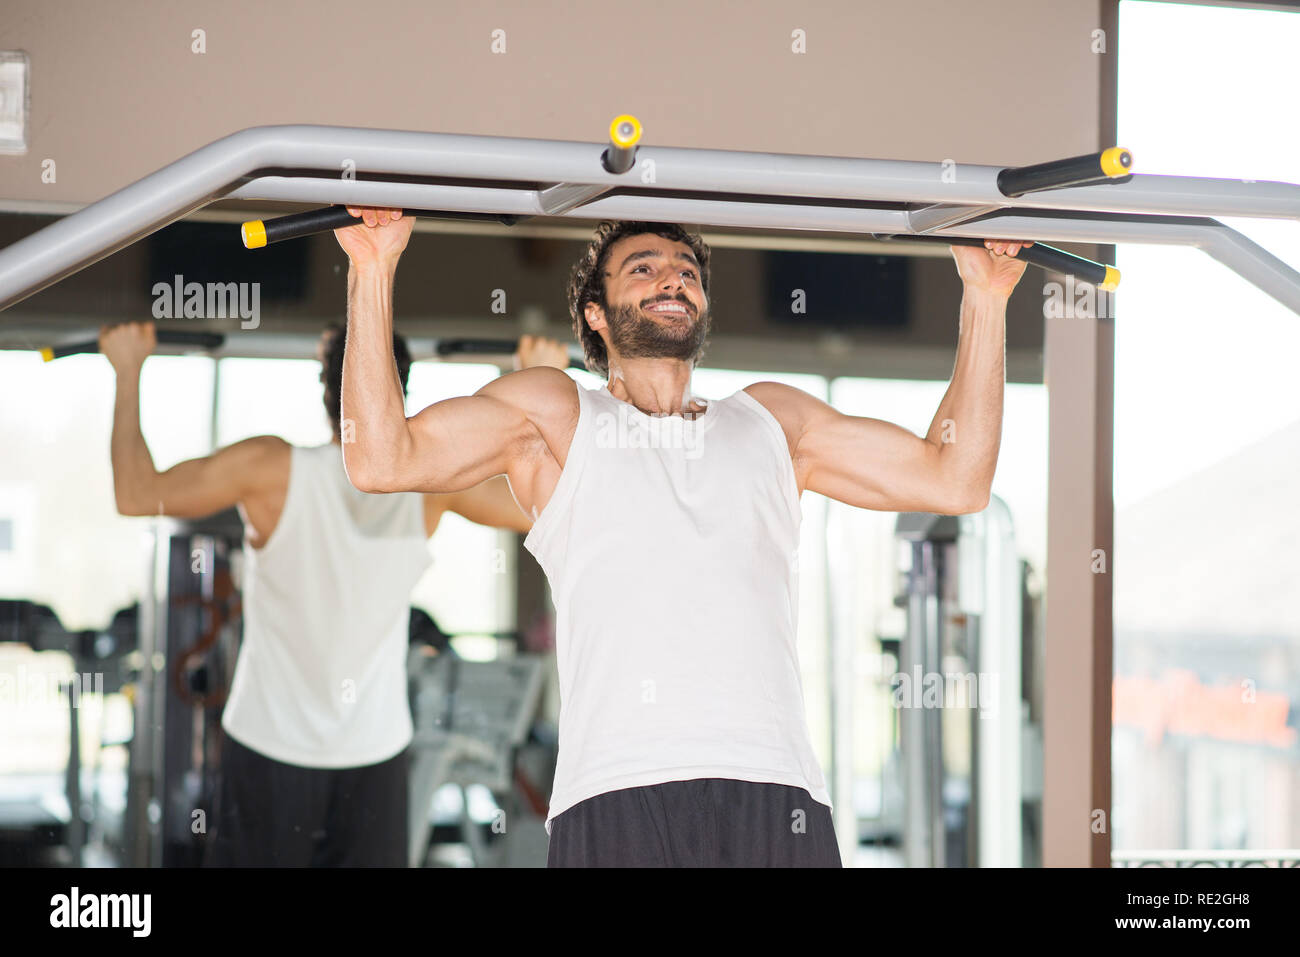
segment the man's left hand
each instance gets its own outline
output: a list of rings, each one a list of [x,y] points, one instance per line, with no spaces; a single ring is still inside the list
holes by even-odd
[[[1001,240],[985,240],[984,247],[965,245],[954,245],[950,247],[957,264],[959,275],[966,286],[985,290],[998,295],[1009,296],[1023,274],[1027,264],[1017,256],[1020,249],[1034,244],[1031,242],[1017,242]]]

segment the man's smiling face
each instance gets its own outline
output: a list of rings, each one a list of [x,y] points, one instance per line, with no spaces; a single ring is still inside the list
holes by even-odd
[[[602,311],[598,305],[587,305],[588,322],[599,328],[599,316],[603,315],[611,353],[626,358],[666,358],[693,360],[701,353],[709,332],[711,318],[702,285],[700,266],[688,245],[648,233],[623,238],[610,247],[603,277],[608,308]]]

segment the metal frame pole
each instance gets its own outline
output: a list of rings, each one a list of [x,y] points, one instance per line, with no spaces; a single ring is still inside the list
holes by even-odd
[[[927,234],[1060,241],[1171,243],[1198,246],[1300,314],[1300,274],[1222,224],[1201,217],[1234,216],[1300,219],[1300,184],[1134,174],[1127,182],[1063,188],[1009,197],[997,190],[997,166],[955,166],[948,177],[937,163],[640,146],[636,165],[624,174],[609,173],[601,163],[605,144],[320,126],[257,126],[220,139],[0,251],[0,310],[213,201],[226,197],[459,209],[472,212],[598,218],[680,220],[697,224],[888,233],[916,232],[909,218],[920,211],[896,208],[898,204],[996,207],[1001,211],[975,222],[969,219]],[[347,168],[366,174],[520,183],[520,189],[340,178]],[[1012,210],[1054,211],[1036,221],[1005,213]],[[726,194],[731,200],[663,194],[684,192]],[[629,195],[602,195],[617,186]]]

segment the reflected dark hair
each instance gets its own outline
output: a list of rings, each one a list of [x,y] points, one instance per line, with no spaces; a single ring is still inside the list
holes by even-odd
[[[599,223],[588,248],[572,269],[566,292],[574,331],[584,350],[587,368],[594,373],[608,377],[608,354],[604,339],[586,323],[585,306],[593,302],[607,311],[604,274],[611,247],[622,238],[648,233],[688,245],[699,263],[701,288],[707,299],[709,295],[710,267],[710,249],[698,235],[690,234],[678,224],[609,220]]]
[[[328,338],[323,355],[324,403],[336,437],[341,434],[341,387],[346,339],[346,326],[335,323],[327,327]],[[412,360],[406,341],[402,336],[393,332],[393,351],[404,396],[406,392]]]

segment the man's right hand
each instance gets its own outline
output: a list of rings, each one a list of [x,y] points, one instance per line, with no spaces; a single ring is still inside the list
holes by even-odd
[[[101,328],[98,338],[100,351],[108,360],[119,375],[124,371],[138,371],[144,361],[154,350],[156,343],[155,323],[148,321],[132,321],[114,325],[106,325]]]
[[[568,368],[570,360],[567,348],[557,340],[541,336],[523,335],[518,342],[517,349],[513,356],[514,371],[541,366],[548,366],[563,370]]]
[[[404,216],[401,209],[348,206],[348,212],[363,219],[363,223],[334,230],[336,237],[354,266],[388,265],[394,268],[409,240],[415,220],[413,216]]]

